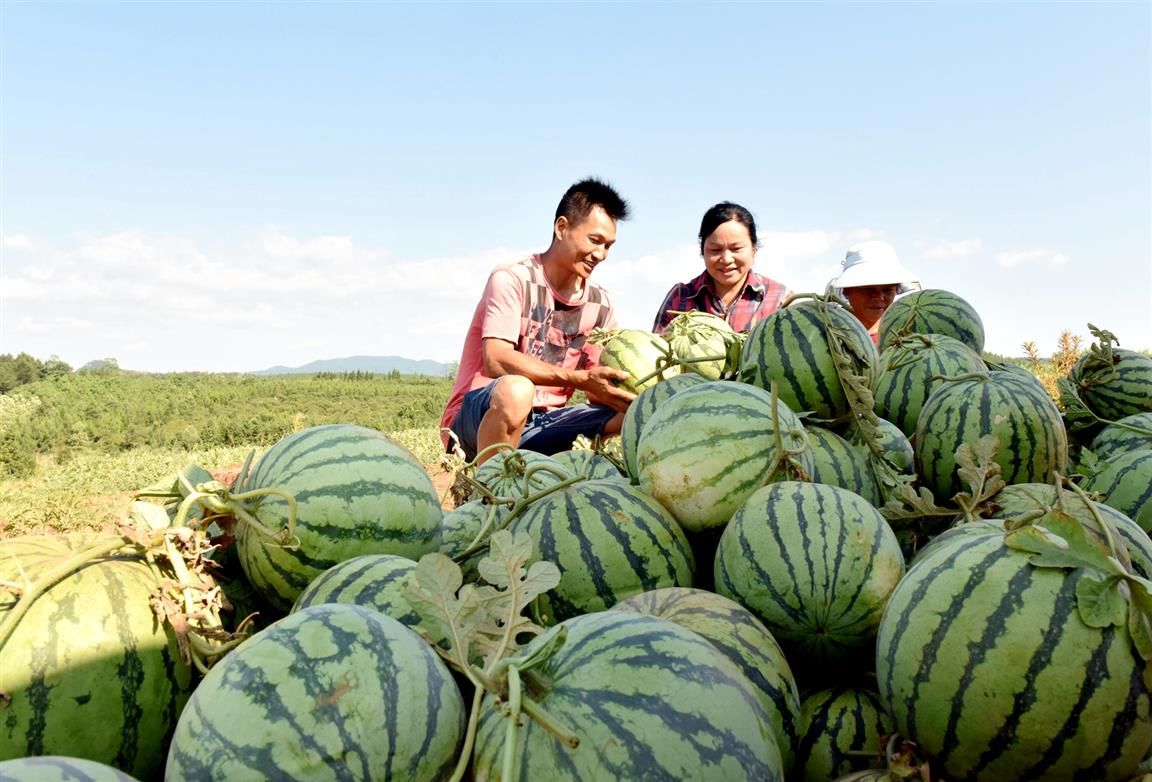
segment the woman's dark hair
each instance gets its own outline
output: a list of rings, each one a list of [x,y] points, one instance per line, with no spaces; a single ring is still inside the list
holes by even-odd
[[[567,190],[557,206],[554,220],[562,216],[566,217],[569,224],[576,225],[585,219],[595,206],[600,206],[613,221],[622,221],[628,219],[630,212],[629,206],[613,187],[595,178],[588,178],[574,184]]]
[[[747,229],[754,249],[759,246],[755,221],[751,213],[744,207],[736,203],[725,201],[715,205],[706,211],[702,220],[699,231],[700,254],[703,254],[705,241],[720,225],[730,221],[735,221],[744,225]]]

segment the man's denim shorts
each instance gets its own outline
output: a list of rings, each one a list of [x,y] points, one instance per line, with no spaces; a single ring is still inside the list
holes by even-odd
[[[529,415],[520,441],[519,448],[549,455],[570,449],[576,437],[582,434],[591,437],[601,433],[606,423],[615,415],[615,411],[606,405],[590,404],[579,404],[548,411],[534,409]],[[492,391],[498,380],[484,387],[470,391],[464,396],[461,407],[451,427],[459,439],[468,461],[476,457],[476,438],[479,425],[490,405]]]

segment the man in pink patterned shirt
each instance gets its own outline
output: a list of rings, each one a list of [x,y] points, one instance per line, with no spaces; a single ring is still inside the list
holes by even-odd
[[[453,431],[470,461],[491,444],[502,443],[550,454],[570,448],[577,435],[618,434],[626,408],[636,396],[614,385],[628,374],[598,364],[599,349],[585,341],[592,328],[615,328],[615,320],[608,292],[588,280],[594,268],[605,259],[616,238],[616,222],[628,218],[629,206],[610,185],[588,178],[569,187],[556,209],[551,243],[547,251],[493,270],[475,311],[463,347],[456,382],[441,420],[442,435],[447,448]],[[585,392],[591,404],[566,406],[576,388]]]

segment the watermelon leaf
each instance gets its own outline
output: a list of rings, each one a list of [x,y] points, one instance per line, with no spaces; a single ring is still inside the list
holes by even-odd
[[[476,645],[485,659],[485,667],[489,668],[498,661],[519,648],[518,637],[524,634],[534,636],[544,632],[543,628],[522,614],[537,596],[554,588],[560,583],[560,571],[552,562],[536,562],[524,569],[533,554],[532,540],[526,535],[501,529],[492,535],[489,553],[478,565],[480,576],[491,585],[478,586],[477,591],[488,620],[477,628]]]
[[[1006,483],[1001,477],[1001,467],[994,459],[1000,447],[999,439],[995,435],[989,434],[981,437],[974,443],[965,443],[956,452],[957,471],[960,478],[969,488],[969,492],[962,492],[955,495],[954,499],[969,519],[978,517],[977,507],[995,495]]]
[[[448,639],[451,648],[446,651],[433,644],[444,658],[464,672],[469,668],[471,647],[479,625],[484,616],[481,599],[473,585],[464,586],[461,567],[444,554],[434,552],[425,555],[419,560],[409,583],[407,596],[413,608],[420,614],[425,638],[440,637]]]
[[[1083,622],[1090,627],[1101,628],[1114,625],[1123,626],[1127,617],[1127,604],[1121,591],[1122,579],[1117,577],[1106,577],[1092,571],[1083,571],[1076,585],[1077,605],[1078,612]]]
[[[130,519],[138,524],[143,524],[145,528],[153,532],[168,528],[172,521],[164,508],[153,503],[135,500],[130,504]]]
[[[1107,576],[1128,576],[1127,571],[1111,554],[1104,544],[1088,536],[1083,525],[1073,517],[1057,509],[1053,509],[1032,523],[1009,532],[1005,537],[1005,542],[1008,547],[1033,554],[1031,561],[1033,565],[1040,567],[1075,569],[1085,567],[1095,570]]]
[[[1152,662],[1152,582],[1131,575],[1127,580],[1129,591],[1128,620],[1129,634],[1140,657],[1147,662]]]

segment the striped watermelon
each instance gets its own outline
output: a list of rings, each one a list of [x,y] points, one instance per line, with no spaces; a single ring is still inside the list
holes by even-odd
[[[1092,441],[1090,450],[1103,460],[1130,450],[1152,449],[1152,411],[1127,416],[1103,428]]]
[[[880,486],[872,470],[868,453],[826,428],[813,425],[805,427],[811,446],[813,461],[812,481],[840,487],[858,494],[875,506],[881,505]]]
[[[586,479],[624,479],[617,467],[605,456],[592,450],[569,450],[554,454],[552,458],[559,463],[572,475]]]
[[[420,624],[420,616],[408,602],[406,595],[409,578],[416,566],[415,561],[395,555],[379,554],[375,555],[364,555],[347,560],[327,570],[309,584],[297,599],[292,609],[293,614],[310,606],[334,603],[358,605],[379,611],[414,629]]]
[[[665,588],[646,592],[621,602],[614,608],[655,616],[675,623],[704,637],[737,666],[760,695],[761,703],[770,720],[786,772],[791,768],[800,717],[800,700],[795,680],[783,652],[767,628],[748,610],[731,600],[713,592],[687,588]]]
[[[552,624],[583,613],[607,610],[622,600],[655,588],[692,585],[694,566],[691,550],[682,530],[659,503],[634,486],[615,479],[578,482],[537,500],[510,523],[509,530],[526,534],[533,542],[539,559],[555,563],[562,574],[558,587],[538,597],[537,605],[542,621]]]
[[[1152,412],[1152,358],[1135,351],[1112,348],[1110,361],[1092,353],[1084,354],[1068,372],[1080,398],[1099,418],[1114,421],[1140,413]]]
[[[137,782],[134,778],[110,766],[89,760],[62,756],[40,756],[0,762],[0,782]]]
[[[801,739],[798,747],[795,779],[804,782],[827,782],[841,775],[870,768],[880,768],[886,764],[883,737],[893,732],[892,722],[875,692],[858,688],[838,687],[814,692],[803,699]],[[856,753],[874,752],[876,757],[870,758]]]
[[[685,373],[656,384],[642,392],[629,406],[622,423],[620,438],[626,468],[634,483],[638,483],[638,473],[636,463],[636,452],[640,436],[652,414],[674,394],[687,388],[707,382],[701,375]]]
[[[505,505],[492,505],[479,500],[471,500],[444,514],[442,525],[440,552],[454,559],[461,566],[466,582],[474,582],[478,577],[478,563],[487,553],[487,548],[478,548],[465,558],[464,553],[475,540],[486,524],[490,533],[503,527],[512,507]]]
[[[1152,701],[1145,678],[1146,666],[1137,656],[1125,627],[1089,628],[1080,618],[1076,605],[1077,572],[1032,566],[1028,554],[1008,548],[1001,536],[971,535],[958,538],[917,561],[894,591],[882,620],[877,643],[878,690],[901,735],[917,743],[932,760],[932,771],[947,779],[980,781],[1077,779],[1111,782],[1131,776],[1152,745]]]
[[[739,379],[767,390],[776,384],[780,400],[797,413],[811,413],[817,420],[829,422],[841,419],[850,413],[848,399],[843,389],[826,333],[825,318],[846,343],[853,370],[872,385],[879,358],[871,338],[857,319],[843,307],[818,301],[802,301],[777,311],[751,328],[742,353]]]
[[[876,380],[874,387],[875,411],[880,417],[892,422],[907,436],[913,436],[921,409],[931,392],[943,382],[940,378],[986,371],[981,357],[967,345],[955,338],[939,334],[910,334],[895,339],[891,345],[880,354]]]
[[[923,482],[939,499],[946,500],[966,488],[958,477],[955,453],[962,444],[975,442],[984,435],[995,435],[1000,442],[994,461],[1001,467],[1003,479],[1008,483],[1052,482],[1056,473],[1065,473],[1068,455],[1067,437],[1061,416],[1050,397],[1037,385],[1010,372],[994,372],[986,376],[951,381],[935,390],[924,405],[916,429],[916,469]]]
[[[509,778],[523,782],[587,782],[591,780],[645,780],[675,782],[773,782],[785,779],[780,755],[758,696],[740,670],[713,645],[698,634],[666,620],[625,611],[606,611],[566,620],[567,641],[542,665],[521,674],[526,692],[531,693],[555,721],[579,738],[579,746],[572,750],[544,730],[534,719],[524,719],[514,748],[518,772]],[[507,721],[494,697],[488,696],[484,702],[473,757],[473,777],[476,782],[505,779],[502,769]],[[539,642],[532,642],[522,655],[530,654]]]
[[[476,469],[475,479],[486,487],[494,496],[518,499],[526,496],[525,491],[531,494],[558,483],[571,476],[571,472],[551,456],[523,449],[501,450]],[[469,499],[480,498],[478,493]]]
[[[878,330],[878,342],[882,351],[894,344],[896,340],[911,334],[928,334],[949,336],[965,344],[978,354],[983,354],[985,337],[982,319],[972,306],[960,296],[945,290],[937,289],[927,289],[910,293],[894,301],[881,317]]]
[[[132,549],[97,559],[56,583],[34,601],[6,638],[0,638],[0,689],[9,699],[0,708],[0,761],[35,755],[63,755],[107,764],[146,780],[157,776],[162,769],[167,743],[194,683],[191,667],[182,662],[175,634],[167,623],[158,623],[149,599],[159,586],[159,573]],[[119,538],[90,534],[31,536],[6,539],[0,547],[0,582],[19,585],[33,582],[83,551]],[[0,589],[0,624],[19,603]]]
[[[1152,535],[1152,449],[1127,451],[1105,461],[1096,473],[1085,482],[1084,489],[1090,492],[1097,492],[1102,495],[1101,502],[1125,514]]]
[[[724,319],[714,314],[694,310],[679,314],[668,324],[662,335],[669,345],[676,358],[687,363],[682,365],[682,371],[695,373],[712,381],[731,376],[738,370],[743,338],[733,330]]]
[[[774,411],[771,393],[744,383],[714,380],[682,391],[669,398],[651,417],[640,438],[636,454],[640,487],[663,504],[686,530],[693,532],[724,525],[745,499],[766,482],[794,477],[792,468],[779,469],[783,455],[777,452],[777,424],[784,449],[796,452],[793,458],[805,478],[812,473],[812,459],[804,427],[786,404],[778,401]]]
[[[277,780],[446,780],[452,775],[464,733],[465,705],[452,677],[435,652],[417,635],[393,618],[359,605],[315,605],[292,614],[253,636],[214,667],[197,688],[179,720],[168,757],[165,780],[235,782]]]
[[[879,512],[858,495],[835,486],[783,481],[760,489],[743,504],[725,529],[715,558],[716,591],[752,610],[786,648],[797,655],[789,659],[818,664],[851,661],[872,643],[885,603],[904,571],[904,560],[894,533]]]
[[[1076,518],[1089,530],[1104,538],[1093,511],[1113,527],[1110,533],[1118,545],[1122,543],[1130,561],[1125,561],[1125,551],[1117,552],[1121,561],[1132,566],[1137,575],[1148,578],[1152,575],[1152,538],[1125,514],[1105,504],[1093,501],[1090,506],[1074,491],[1059,492],[1053,484],[1017,484],[1002,488],[993,499],[996,506],[994,517],[998,519],[1011,520],[1021,523],[1026,520],[1033,520],[1053,509],[1060,509]]]
[[[233,490],[236,495],[274,487],[295,496],[297,510],[295,533],[299,540],[299,548],[283,547],[239,517],[236,538],[241,564],[250,582],[277,608],[287,611],[303,589],[316,577],[339,562],[364,554],[390,553],[415,559],[438,548],[442,509],[431,480],[416,457],[382,433],[360,426],[340,424],[307,428],[284,438],[272,446]],[[275,495],[263,495],[245,502],[245,510],[265,527],[276,532],[287,527],[289,503]]]
[[[681,368],[674,361],[670,345],[659,335],[636,329],[621,329],[610,333],[602,345],[599,364],[627,372],[630,376],[625,380],[617,382],[620,387],[637,394],[661,381],[680,374]]]
[[[879,431],[880,447],[888,464],[899,472],[908,475],[915,474],[915,455],[913,445],[909,439],[897,425],[883,418],[876,418],[875,425]],[[866,443],[862,432],[858,425],[852,423],[848,428],[848,439],[853,446],[865,450],[871,459],[876,457]]]

